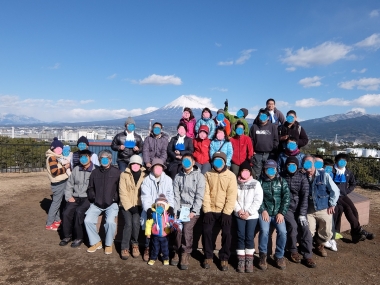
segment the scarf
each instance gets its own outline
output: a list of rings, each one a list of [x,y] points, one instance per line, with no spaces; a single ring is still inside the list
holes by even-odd
[[[274,123],[275,123],[276,119],[275,121],[274,112],[274,110],[270,111],[267,111],[270,113],[271,117],[271,122]]]
[[[300,153],[300,151],[297,147],[297,149],[293,151],[291,151],[287,149],[285,149],[285,154],[288,156],[295,156]]]
[[[339,169],[336,164],[335,166],[334,164],[334,169],[336,170],[336,174],[334,180],[334,182],[339,183],[345,183],[346,181],[345,173],[346,169],[345,166],[343,169]]]
[[[254,178],[251,176],[249,177],[245,180],[241,177],[239,175],[238,180],[239,181],[242,183],[244,183],[251,180],[252,179]]]

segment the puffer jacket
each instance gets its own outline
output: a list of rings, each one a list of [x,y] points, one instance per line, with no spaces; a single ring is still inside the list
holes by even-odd
[[[168,158],[168,162],[174,162],[181,163],[181,159],[178,159],[176,158],[177,154],[175,154],[176,146],[177,140],[178,142],[179,135],[177,134],[176,136],[172,137],[169,143],[167,148]],[[190,151],[191,155],[194,151],[194,148],[192,139],[186,136],[185,135],[184,142],[184,150],[180,150],[180,155],[182,155],[185,153],[189,153]]]
[[[271,180],[265,175],[262,175],[259,180],[262,186],[263,190],[263,202],[259,210],[259,214],[266,210],[270,216],[275,216],[280,212],[284,217],[287,212],[289,207],[290,201],[290,191],[286,180],[278,176],[277,176]]]
[[[284,171],[286,171],[286,161],[289,156],[284,152],[281,152],[279,155],[277,162],[277,169],[278,173],[280,173]],[[302,165],[302,161],[305,155],[305,154],[300,152],[297,154],[293,156],[296,157],[298,161],[297,169],[298,167],[299,169]]]
[[[91,165],[85,170],[82,165],[80,165],[74,168],[67,182],[65,190],[65,199],[67,202],[70,198],[75,197],[81,197],[79,198],[87,197],[87,189],[89,184],[89,180],[92,172],[95,168],[95,166],[92,162]]]
[[[195,129],[195,130],[197,134],[201,125],[207,125],[209,129],[209,132],[208,137],[211,141],[213,138],[216,130],[216,126],[214,121],[211,117],[209,120],[205,120],[201,118],[197,121]]]
[[[135,144],[139,149],[138,151],[134,151],[133,148],[129,148],[125,147],[124,150],[119,150],[119,146],[125,144],[127,135],[125,131],[116,135],[113,140],[111,144],[111,149],[118,152],[117,161],[121,160],[127,162],[129,162],[130,157],[135,154],[140,154],[143,150],[143,142],[141,136],[135,133],[134,131],[134,136]]]
[[[226,163],[227,166],[231,166],[231,161],[233,154],[233,150],[231,142],[223,140],[224,141],[220,141],[216,139],[215,138],[212,142],[211,140],[210,149],[210,157],[213,158],[211,157],[215,154],[214,153],[219,151],[225,153],[226,155],[227,160]]]
[[[157,214],[156,210],[156,206],[155,204],[150,208],[148,209],[147,213],[147,217],[145,231],[145,235],[148,236],[153,235],[163,237],[167,236],[171,232],[171,228],[175,220],[173,208],[171,206],[167,206],[163,214],[161,215]]]
[[[169,141],[169,137],[166,133],[162,132],[160,136],[156,137],[152,132],[148,137],[145,138],[143,146],[143,159],[145,164],[151,163],[149,164],[151,164],[154,158],[159,158],[163,161],[167,161],[167,148]]]
[[[192,171],[188,174],[182,171],[177,174],[173,182],[174,195],[175,207],[174,206],[175,213],[183,206],[189,207],[191,212],[195,213],[196,215],[200,215],[205,189],[205,178],[203,174],[199,171],[197,166],[195,164]]]
[[[193,156],[194,154],[195,161],[199,163],[200,164],[204,164],[210,162],[210,148],[211,140],[207,138],[203,140],[199,138],[195,138],[193,141],[194,151]]]
[[[239,217],[238,213],[240,210],[247,211],[250,215],[247,219],[258,219],[259,215],[258,211],[262,203],[263,199],[263,191],[260,183],[253,178],[245,182],[238,180],[237,200],[235,205],[234,212],[237,217]]]
[[[231,138],[230,141],[232,145],[233,151],[233,153],[231,161],[233,164],[240,165],[246,160],[250,160],[253,156],[254,152],[252,141],[249,137],[245,135],[241,135],[241,136],[236,135],[236,136]]]
[[[239,121],[241,121],[244,125],[244,133],[245,135],[249,135],[249,126],[245,118],[238,118],[237,116],[233,115],[228,112],[228,107],[225,107],[224,110],[225,117],[230,121],[231,135],[229,136],[233,137],[236,135],[235,128],[236,123]]]
[[[135,206],[141,206],[141,186],[144,179],[148,174],[145,168],[143,167],[140,168],[141,173],[136,185],[135,183],[131,169],[129,167],[120,175],[119,190],[120,202],[124,209],[127,210]]]
[[[195,138],[195,130],[196,120],[197,119],[193,118],[189,120],[185,120],[184,118],[181,118],[179,122],[185,124],[187,128],[186,136],[193,139]]]
[[[49,149],[50,150],[47,150],[45,154],[46,156],[46,167],[49,179],[52,185],[62,183],[66,180],[67,180],[69,176],[66,172],[66,168],[57,160],[62,157],[62,155],[58,155]]]
[[[235,174],[229,170],[228,170],[226,166],[222,172],[218,172],[213,169],[205,174],[205,178],[206,182],[205,191],[202,208],[204,213],[212,212],[219,213],[223,213],[229,215],[233,212],[235,205],[237,197],[237,183]]]
[[[290,192],[290,198],[289,211],[296,213],[296,212],[303,216],[307,215],[308,206],[309,188],[309,183],[305,173],[299,172],[301,171],[297,171],[293,174],[289,174],[286,170],[281,175],[288,185]]]

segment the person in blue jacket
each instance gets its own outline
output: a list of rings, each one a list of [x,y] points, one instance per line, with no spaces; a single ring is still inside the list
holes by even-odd
[[[232,154],[233,156],[233,150],[232,145],[226,133],[226,130],[222,127],[218,127],[215,134],[214,138],[211,143],[210,146],[210,157],[212,157],[217,151],[225,153],[227,158],[226,165],[229,169],[231,165]]]

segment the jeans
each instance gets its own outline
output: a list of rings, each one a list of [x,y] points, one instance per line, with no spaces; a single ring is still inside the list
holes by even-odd
[[[204,174],[209,171],[211,171],[212,168],[210,163],[206,162],[208,163],[201,164],[197,162],[195,164],[201,172],[203,174]]]
[[[106,236],[105,241],[105,246],[112,246],[112,245],[116,231],[116,226],[115,219],[118,215],[119,207],[117,203],[114,203],[105,209],[101,209],[93,204],[91,204],[89,209],[86,212],[86,217],[84,222],[89,239],[90,245],[94,245],[102,240],[99,235],[96,227],[99,215],[103,212],[105,212],[105,224],[104,224]]]
[[[279,259],[283,257],[284,255],[285,247],[287,238],[286,236],[287,234],[285,222],[278,224],[276,222],[276,216],[269,216],[270,221],[268,222],[267,222],[262,219],[262,215],[260,213],[259,220],[260,225],[259,242],[259,252],[262,253],[266,254],[267,253],[267,249],[269,236],[270,225],[272,224],[275,226],[277,234],[276,244],[275,257]]]
[[[258,180],[260,176],[262,171],[263,166],[268,159],[270,153],[268,152],[266,153],[255,153],[254,157],[253,158],[254,165],[253,166],[253,170],[256,175],[256,177]]]
[[[137,211],[137,213],[133,214],[129,211],[122,208],[121,210],[124,217],[125,225],[124,223],[123,235],[121,245],[121,250],[128,250],[130,246],[130,243],[134,244],[138,244],[138,240],[140,228],[140,215]]]
[[[191,218],[189,222],[183,222],[183,227],[182,231],[175,231],[174,234],[175,235],[174,248],[177,252],[187,253],[191,253],[192,252],[193,242],[193,229],[199,217],[200,216],[193,216],[195,217]]]
[[[254,236],[256,227],[258,220],[259,219],[249,219],[245,220],[235,216],[237,224],[237,250],[252,249],[254,249]]]
[[[118,160],[117,162],[119,170],[121,171],[119,172],[124,172],[127,167],[128,167],[129,163],[130,162],[126,162],[122,160]]]
[[[46,224],[48,226],[52,225],[54,221],[61,221],[60,214],[60,209],[66,185],[67,180],[64,180],[66,181],[57,184],[51,185],[52,195],[52,201],[48,214]]]
[[[79,239],[83,240],[84,234],[84,230],[83,232],[84,225],[85,213],[88,209],[90,207],[90,203],[86,197],[78,198],[80,197],[75,197],[75,202],[67,202],[65,209],[63,213],[62,223],[63,229],[63,234],[64,238],[72,237],[73,223],[74,221],[74,235],[75,239]]]
[[[163,237],[152,235],[151,238],[151,248],[152,246],[150,253],[150,260],[157,260],[158,255],[161,248],[162,258],[164,260],[169,260],[169,247],[168,238],[167,236]]]

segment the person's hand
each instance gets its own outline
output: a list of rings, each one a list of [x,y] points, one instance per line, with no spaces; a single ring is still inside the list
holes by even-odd
[[[221,220],[221,226],[227,226],[231,225],[231,217],[232,219],[231,215],[229,215],[222,213]]]
[[[148,169],[151,168],[151,163],[147,163],[146,166]]]
[[[268,222],[270,221],[269,215],[267,211],[264,211],[261,213],[263,221]]]
[[[280,213],[279,212],[276,216],[276,223],[279,224],[283,223],[284,221],[284,216]]]
[[[178,155],[180,154],[180,151],[176,150],[173,152]]]
[[[138,150],[140,149],[136,146],[132,149],[136,152],[140,151]]]
[[[145,236],[149,239],[152,237],[149,235]]]
[[[331,215],[335,213],[335,207],[333,206],[328,208],[327,207],[327,212],[330,216]]]
[[[226,99],[224,103],[224,106],[227,107],[228,107],[228,99]]]
[[[72,197],[71,196],[68,200],[68,202],[75,202],[75,199]]]
[[[124,150],[125,148],[125,146],[124,145],[120,145],[119,148],[119,150]]]
[[[301,225],[301,226],[305,227],[303,226],[308,226],[308,221],[306,217],[301,215],[298,217],[299,222]]]
[[[214,218],[212,212],[209,212],[204,214],[203,223],[208,224],[209,224],[214,221]]]
[[[189,215],[189,218],[192,219],[196,214],[193,212],[192,211]]]
[[[290,136],[286,135],[285,136],[281,136],[280,139],[280,141],[284,141]]]
[[[240,218],[241,218],[241,217],[244,213],[244,211],[243,210],[239,210],[238,213],[237,213]]]
[[[63,166],[67,169],[69,169],[71,165],[69,164],[71,163],[68,163]]]
[[[241,219],[246,220],[249,218],[250,214],[248,212],[244,212],[241,216]]]
[[[182,156],[181,155],[177,155],[176,158],[180,160],[182,159]]]

